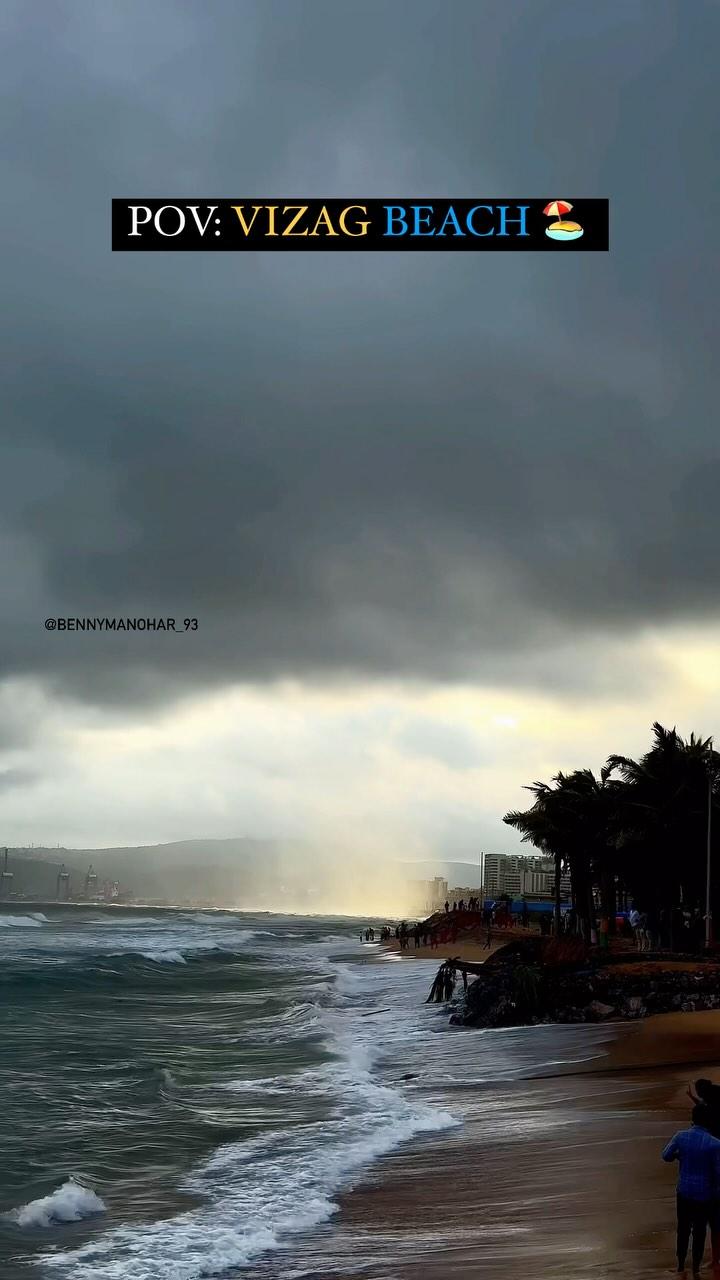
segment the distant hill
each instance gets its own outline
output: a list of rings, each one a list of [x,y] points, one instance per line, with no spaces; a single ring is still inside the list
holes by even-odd
[[[347,856],[333,846],[321,849],[304,842],[240,837],[227,839],[193,839],[153,845],[84,849],[31,848],[10,850],[9,869],[14,872],[13,891],[52,899],[56,896],[57,874],[63,862],[71,875],[71,897],[82,894],[88,868],[91,863],[101,884],[107,879],[132,892],[136,899],[185,903],[192,902],[268,909],[323,910],[358,904],[363,911],[372,892],[374,901],[388,906],[395,903],[399,912],[412,909],[405,891],[411,881],[446,877],[450,887],[478,888],[481,880],[478,863],[438,860],[404,862],[398,859],[379,866],[376,860]]]
[[[92,864],[100,885],[105,880],[118,881],[122,889],[130,889],[137,898],[175,901],[260,902],[266,895],[275,895],[282,882],[282,865],[288,856],[287,847],[276,842],[240,838],[224,840],[190,840],[154,845],[76,850],[40,848],[9,850],[9,868],[14,874],[13,888],[15,892],[55,897],[58,871],[63,862],[71,875],[71,896],[82,892],[88,867]]]

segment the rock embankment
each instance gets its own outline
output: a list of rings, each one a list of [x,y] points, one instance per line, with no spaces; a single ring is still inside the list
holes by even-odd
[[[624,963],[607,963],[591,957],[576,965],[547,966],[531,955],[498,953],[470,985],[452,1019],[455,1023],[477,1027],[498,1027],[549,1022],[572,1023],[636,1019],[660,1013],[720,1008],[720,965],[691,957],[674,957],[670,960],[650,958]]]

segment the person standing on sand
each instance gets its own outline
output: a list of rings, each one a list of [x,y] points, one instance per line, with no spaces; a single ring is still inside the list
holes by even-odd
[[[699,1078],[687,1091],[693,1103],[703,1109],[705,1126],[711,1136],[720,1139],[720,1086],[713,1084],[709,1079]],[[709,1218],[711,1238],[712,1261],[713,1267],[720,1267],[720,1187],[712,1205]]]
[[[709,1079],[699,1078],[688,1088],[687,1093],[694,1105],[703,1107],[705,1116],[705,1127],[712,1136],[720,1139],[720,1086],[714,1084]]]
[[[692,1111],[692,1126],[675,1134],[662,1152],[662,1159],[669,1163],[678,1160],[680,1167],[677,1186],[677,1252],[678,1272],[683,1274],[691,1235],[693,1276],[698,1277],[704,1252],[706,1232],[713,1205],[720,1193],[720,1141],[712,1136],[705,1127],[707,1116],[703,1106],[697,1104]]]

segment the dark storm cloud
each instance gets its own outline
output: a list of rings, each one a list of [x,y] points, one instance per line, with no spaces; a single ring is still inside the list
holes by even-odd
[[[712,350],[718,198],[712,166],[715,95],[708,49],[720,35],[716,6],[612,1],[559,7],[544,0],[443,4],[220,3],[212,4],[6,6],[2,84],[5,188],[2,344],[5,379],[0,531],[7,616],[0,637],[3,674],[32,674],[96,700],[156,697],[227,680],[360,673],[405,677],[504,679],[569,687],[593,681],[591,657],[567,658],[575,642],[630,636],[644,624],[709,616],[717,609],[720,457],[714,426],[716,372]],[[115,195],[388,194],[609,195],[613,203],[610,256],[346,258],[115,255],[109,253],[109,199]],[[188,636],[47,635],[42,620],[53,615],[197,616],[200,629]]]

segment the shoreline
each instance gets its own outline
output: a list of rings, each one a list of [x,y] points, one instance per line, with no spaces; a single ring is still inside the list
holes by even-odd
[[[516,1159],[498,1160],[496,1135],[489,1138],[476,1086],[455,1091],[465,1095],[466,1112],[463,1131],[451,1131],[386,1157],[366,1182],[340,1198],[340,1215],[350,1227],[360,1228],[371,1219],[393,1237],[409,1228],[425,1237],[422,1269],[429,1280],[464,1280],[525,1275],[599,1280],[600,1276],[651,1277],[674,1271],[675,1193],[676,1168],[662,1163],[659,1153],[673,1132],[689,1123],[690,1103],[684,1091],[699,1067],[720,1079],[720,1011],[662,1014],[633,1024],[613,1023],[602,1028],[610,1034],[601,1060],[569,1065],[554,1075],[533,1075],[511,1083],[503,1091],[509,1110],[520,1093],[529,1112],[544,1115],[548,1107],[561,1112],[549,1132],[508,1135],[508,1151],[516,1146]],[[392,1268],[396,1280],[408,1280],[417,1268],[413,1258]],[[525,1206],[526,1223],[508,1219],[508,1201]],[[428,1215],[445,1223],[441,1232],[427,1232]],[[478,1171],[477,1182],[457,1174],[469,1167]],[[709,1274],[709,1245],[704,1271]],[[398,1177],[408,1186],[399,1192]]]
[[[416,1083],[411,1092],[425,1103],[451,1111],[463,1122],[459,1126],[409,1141],[369,1166],[362,1180],[338,1196],[339,1211],[325,1226],[292,1250],[292,1275],[310,1280],[332,1280],[340,1275],[365,1280],[415,1280],[420,1266],[426,1280],[520,1280],[529,1275],[544,1280],[649,1280],[674,1271],[676,1166],[664,1165],[659,1154],[673,1132],[689,1123],[690,1104],[684,1090],[700,1071],[720,1080],[720,1010],[657,1015],[644,1021],[575,1027],[547,1026],[512,1028],[504,1032],[465,1029],[447,1033],[448,1080]],[[508,1034],[516,1043],[564,1061],[528,1062],[528,1071],[512,1078],[482,1077],[489,1047]],[[461,1059],[477,1066],[476,1079],[453,1080],[453,1064]],[[710,1274],[708,1248],[703,1274]]]

